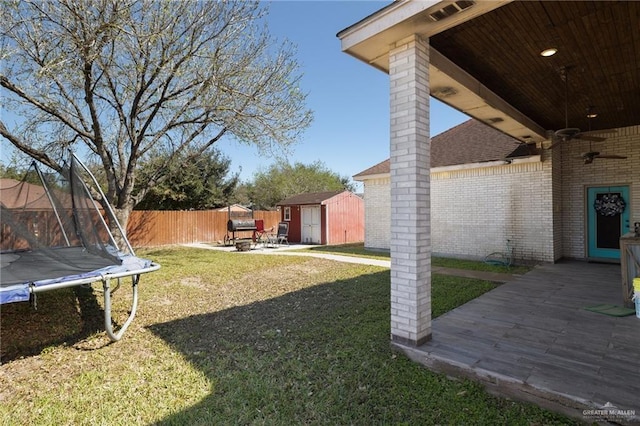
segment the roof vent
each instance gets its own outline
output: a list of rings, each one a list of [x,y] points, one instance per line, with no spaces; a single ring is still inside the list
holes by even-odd
[[[461,12],[474,5],[476,1],[470,0],[460,0],[448,5],[441,9],[429,14],[430,18],[435,22],[441,21],[441,20]]]

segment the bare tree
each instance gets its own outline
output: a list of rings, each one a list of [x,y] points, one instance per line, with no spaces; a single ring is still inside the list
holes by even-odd
[[[125,227],[130,212],[152,187],[165,179],[169,164],[186,153],[196,156],[204,152],[226,134],[241,143],[254,144],[268,153],[289,147],[312,121],[312,113],[305,107],[306,95],[298,89],[300,76],[294,47],[285,41],[278,44],[270,36],[263,19],[268,11],[258,2],[239,1],[105,0],[2,0],[0,44],[1,58],[0,85],[3,89],[1,109],[13,112],[16,123],[0,120],[0,134],[21,151],[57,170],[61,170],[63,155],[68,148],[90,155],[99,163],[106,182],[106,198]],[[164,158],[146,181],[134,186],[139,165],[161,153]]]

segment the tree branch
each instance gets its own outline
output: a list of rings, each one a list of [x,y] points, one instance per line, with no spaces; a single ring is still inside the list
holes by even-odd
[[[54,117],[80,135],[88,139],[92,139],[92,135],[79,128],[76,126],[57,110],[49,106],[42,103],[36,99],[30,96],[21,89],[8,80],[8,78],[4,75],[0,75],[0,86],[1,86],[23,99],[38,109]]]
[[[62,172],[63,168],[49,157],[46,153],[32,148],[30,144],[24,141],[19,137],[9,132],[4,123],[0,120],[0,135],[9,141],[13,145],[21,151],[49,167],[59,172]]]

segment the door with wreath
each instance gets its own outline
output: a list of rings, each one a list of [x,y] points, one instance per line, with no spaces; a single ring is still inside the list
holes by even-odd
[[[620,260],[619,240],[621,235],[629,232],[630,209],[629,202],[629,186],[608,186],[606,187],[593,187],[587,188],[587,233],[588,251],[587,255],[589,259]]]

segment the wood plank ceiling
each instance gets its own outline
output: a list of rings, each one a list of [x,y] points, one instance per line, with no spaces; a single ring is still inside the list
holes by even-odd
[[[430,38],[430,43],[440,52],[544,128],[550,130],[572,127],[595,130],[640,125],[640,1],[568,1],[564,2],[532,1],[516,1]],[[542,57],[539,52],[551,46],[559,50],[553,57]],[[589,106],[599,115],[590,121],[586,116]],[[568,70],[568,81],[562,77],[564,67]]]

